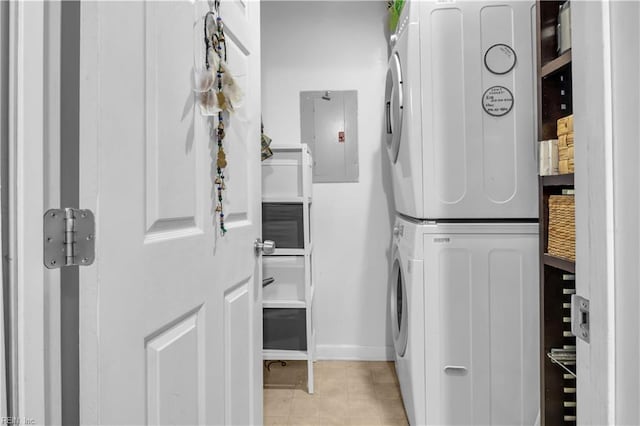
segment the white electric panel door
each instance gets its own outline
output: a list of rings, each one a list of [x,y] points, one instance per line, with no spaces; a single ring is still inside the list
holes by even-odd
[[[421,94],[421,120],[415,120],[415,125],[422,125],[422,141],[411,140],[407,143],[422,144],[422,176],[414,174],[414,179],[423,179],[422,200],[417,200],[415,211],[411,211],[411,202],[403,203],[408,207],[397,206],[399,212],[412,217],[433,219],[508,218],[537,218],[536,155],[534,64],[534,1],[486,2],[475,1],[448,3],[429,1],[420,3],[420,81],[407,81],[407,86]]]
[[[507,424],[532,425],[535,421],[539,405],[538,270],[536,253],[538,244],[537,225],[491,224],[463,224],[426,227],[423,235],[424,253],[426,409],[427,424],[455,425],[460,424],[502,425]]]

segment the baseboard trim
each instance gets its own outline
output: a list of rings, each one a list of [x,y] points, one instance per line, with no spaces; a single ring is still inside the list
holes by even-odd
[[[390,346],[369,346],[347,345],[316,345],[316,360],[346,360],[369,361],[390,361],[394,360],[394,349]]]

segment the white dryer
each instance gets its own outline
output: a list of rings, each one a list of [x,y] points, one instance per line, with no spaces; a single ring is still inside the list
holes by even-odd
[[[416,7],[411,3],[407,2],[399,20],[396,32],[392,37],[392,50],[387,71],[385,95],[386,147],[392,167],[392,178],[395,206],[397,212],[409,215],[413,212],[422,211],[422,169],[419,161],[407,161],[411,155],[421,156],[421,137],[422,133],[419,83],[420,79],[420,60],[418,14],[408,12]],[[412,82],[418,82],[417,86]]]
[[[456,224],[409,220],[398,217],[394,226],[393,264],[389,293],[392,331],[396,353],[396,369],[410,425],[507,425],[534,425],[539,405],[539,339],[538,266],[535,254],[538,248],[538,225],[534,223],[476,223]]]
[[[392,167],[392,175],[396,212],[410,217],[430,219],[537,218],[537,205],[534,54],[535,50],[535,10],[533,1],[408,1],[400,18],[389,64],[386,86],[386,143]]]

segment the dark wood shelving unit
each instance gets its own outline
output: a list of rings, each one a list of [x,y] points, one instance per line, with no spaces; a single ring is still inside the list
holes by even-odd
[[[574,173],[569,174],[555,175],[546,176],[542,176],[542,186],[560,186],[573,187],[574,183]]]
[[[544,253],[543,256],[543,261],[544,265],[554,267],[568,273],[575,273],[575,262],[571,260],[557,257]]]
[[[551,75],[567,66],[571,64],[572,56],[570,50],[558,57],[554,59],[542,67],[541,68],[541,77],[545,78]]]
[[[540,274],[540,370],[541,386],[540,393],[541,415],[541,424],[549,426],[576,424],[577,406],[577,380],[575,376],[575,366],[562,366],[547,356],[554,350],[575,350],[575,338],[570,331],[570,307],[571,295],[575,293],[575,261],[548,254],[549,200],[550,195],[560,195],[574,189],[574,173],[561,175],[543,176],[539,177],[539,196],[540,240],[539,254]],[[572,57],[571,50],[558,55],[556,34],[559,8],[565,1],[538,1],[536,6],[537,22],[537,57],[538,61],[537,76],[538,98],[538,137],[540,141],[557,138],[557,119],[573,113],[572,90]]]

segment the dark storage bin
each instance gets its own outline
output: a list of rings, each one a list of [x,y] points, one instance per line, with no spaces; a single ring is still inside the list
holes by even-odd
[[[300,203],[262,203],[263,240],[271,240],[275,242],[277,248],[300,249],[304,248],[304,234],[303,205]]]
[[[263,349],[286,350],[292,350],[307,351],[306,325],[306,314],[305,309],[299,308],[265,308],[263,311]]]

